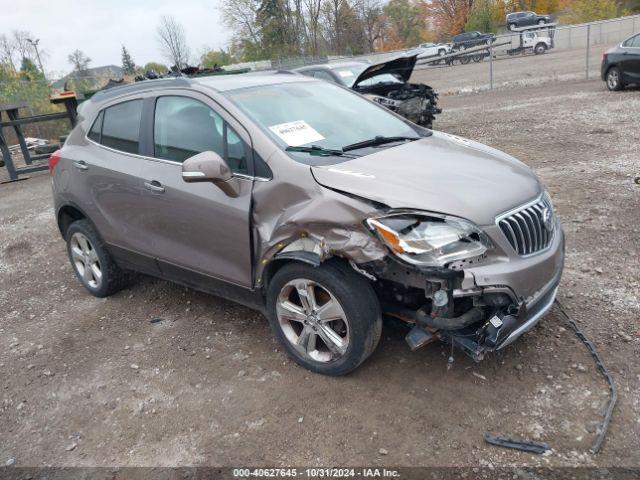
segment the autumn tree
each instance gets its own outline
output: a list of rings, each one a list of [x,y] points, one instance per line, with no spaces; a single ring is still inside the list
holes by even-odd
[[[450,37],[463,31],[468,20],[475,0],[429,0],[426,7],[427,11],[433,22],[437,34],[442,37]]]
[[[616,0],[573,0],[569,5],[567,13],[562,19],[567,23],[582,23],[613,18],[618,15],[618,6]]]
[[[413,0],[390,0],[388,4],[383,9],[387,19],[387,27],[389,30],[389,35],[397,41],[396,48],[404,48],[414,46],[423,41],[426,28],[426,11],[424,3]]]
[[[470,13],[469,18],[465,26],[465,31],[497,32],[497,26],[505,22],[503,3],[501,0],[476,0],[476,1]]]

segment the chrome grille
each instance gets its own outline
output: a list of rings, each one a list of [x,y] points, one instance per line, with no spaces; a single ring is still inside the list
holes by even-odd
[[[556,222],[552,204],[550,199],[546,193],[535,203],[524,207],[511,213],[506,216],[499,219],[498,224],[509,242],[516,252],[520,255],[528,255],[536,253],[547,248],[552,240]]]

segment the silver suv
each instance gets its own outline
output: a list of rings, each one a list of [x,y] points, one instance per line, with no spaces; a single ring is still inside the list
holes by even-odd
[[[438,338],[463,350],[475,359],[506,345],[534,326],[552,305],[563,266],[564,235],[547,192],[530,169],[512,157],[481,144],[452,135],[424,129],[341,86],[293,74],[273,73],[205,78],[152,80],[100,92],[80,106],[78,125],[50,161],[58,225],[78,279],[91,294],[103,298],[127,286],[134,271],[163,278],[254,307],[266,315],[278,340],[296,362],[314,371],[338,376],[356,368],[373,352],[380,338],[383,314],[408,323],[407,341],[413,349]]]

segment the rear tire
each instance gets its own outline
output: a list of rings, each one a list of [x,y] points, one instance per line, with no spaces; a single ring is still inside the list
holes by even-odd
[[[621,79],[621,70],[617,67],[611,67],[606,74],[606,80],[607,88],[611,91],[620,91],[624,86]]]
[[[515,31],[516,25],[517,24],[512,24],[514,23],[510,24],[509,25],[509,30],[513,31],[514,29]]]
[[[536,23],[540,26],[542,26],[546,24],[546,21],[544,20],[540,20]]]
[[[300,365],[317,373],[336,376],[347,374],[356,368],[370,356],[379,342],[382,328],[382,318],[378,299],[367,279],[339,260],[329,260],[318,267],[296,262],[288,263],[275,273],[267,288],[267,314],[273,333],[291,358]]]
[[[109,296],[128,286],[130,279],[129,274],[118,267],[106,248],[105,244],[91,223],[86,218],[72,223],[67,230],[65,236],[67,243],[67,250],[70,262],[79,281],[92,295],[100,298]]]

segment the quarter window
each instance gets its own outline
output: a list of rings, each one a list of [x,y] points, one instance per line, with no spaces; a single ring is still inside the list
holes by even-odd
[[[225,159],[232,170],[237,173],[247,173],[247,146],[231,127],[215,112],[211,108],[199,101],[188,97],[172,96],[159,97],[156,103],[154,125],[154,143],[155,157],[178,162],[183,162],[187,159],[199,153],[206,151],[213,151]]]
[[[100,139],[100,143],[106,146],[125,152],[137,154],[139,149],[139,135],[142,110],[142,100],[132,100],[109,107],[104,110],[104,117],[102,121],[102,133]]]
[[[90,139],[100,144],[104,113],[102,110],[94,122],[88,135]]]

